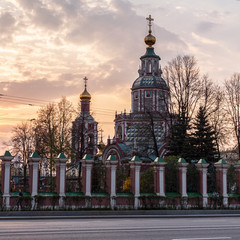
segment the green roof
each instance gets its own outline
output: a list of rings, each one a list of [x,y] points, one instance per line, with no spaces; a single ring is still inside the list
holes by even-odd
[[[32,153],[30,157],[33,158],[39,158],[39,156],[37,152],[33,152],[35,153]]]
[[[12,157],[11,153],[9,151],[5,151],[4,156],[5,157]]]
[[[109,197],[109,194],[107,193],[92,193],[92,197]]]
[[[83,158],[83,160],[92,160],[92,159],[91,155],[87,154],[85,154]]]
[[[154,161],[155,162],[165,162],[161,157],[157,157]]]
[[[140,193],[140,196],[147,196],[145,197],[152,196],[157,196],[157,194],[155,193]]]
[[[186,163],[185,159],[183,158],[179,158],[178,163]]]
[[[84,196],[84,193],[82,192],[66,192],[65,195],[68,196],[73,196],[71,197],[77,196],[81,196],[79,197]]]
[[[66,155],[65,157],[64,153],[60,153],[57,158],[66,159]]]
[[[223,164],[227,164],[227,163],[224,159],[220,159],[219,161],[214,164],[216,165]]]
[[[55,192],[39,192],[38,195],[41,196],[46,197],[57,196],[59,195]]]
[[[229,193],[228,196],[231,197],[240,197],[240,194],[234,193]]]
[[[195,192],[188,192],[187,195],[188,193],[188,197],[202,197],[202,194]]]
[[[174,192],[166,192],[166,197],[179,197],[182,195],[180,193]]]
[[[133,156],[133,159],[132,157],[131,162],[140,162],[141,161],[139,157],[137,156]]]
[[[145,55],[141,56],[140,59],[147,58],[156,58],[160,59],[160,57],[159,56],[155,54],[154,49],[155,48],[147,48],[146,51]]]
[[[116,161],[117,160],[115,155],[110,155],[107,159],[107,161]]]
[[[122,192],[124,193],[116,193],[117,197],[132,197],[135,195],[132,193],[126,193]]]
[[[206,160],[203,158],[201,159],[196,163],[201,164],[207,164]]]
[[[10,196],[13,197],[19,197],[19,192],[10,192]],[[28,192],[22,192],[23,196],[30,196],[32,195]]]

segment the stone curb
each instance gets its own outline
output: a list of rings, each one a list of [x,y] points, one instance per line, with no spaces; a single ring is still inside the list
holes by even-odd
[[[108,218],[188,218],[219,217],[240,217],[240,210],[142,210],[110,211],[96,211],[91,211],[12,211],[0,212],[0,220],[11,220],[44,219],[87,219]]]

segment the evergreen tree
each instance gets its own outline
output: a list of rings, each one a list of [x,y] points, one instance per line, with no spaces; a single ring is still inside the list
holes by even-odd
[[[210,162],[214,162],[215,160],[214,156],[216,153],[216,144],[215,133],[214,131],[208,122],[206,109],[202,107],[200,107],[198,111],[197,115],[192,128],[194,131],[191,135],[189,139],[190,142],[192,146],[192,150],[191,152],[192,154],[189,153],[193,159],[198,159],[203,158],[207,161]]]
[[[187,131],[189,128],[189,121],[185,116],[185,114],[180,114],[182,115],[178,115],[174,121],[174,123],[170,129],[170,136],[168,148],[169,150],[169,154],[167,155],[173,156],[181,156],[183,157],[185,150],[184,150],[186,142],[187,135]]]

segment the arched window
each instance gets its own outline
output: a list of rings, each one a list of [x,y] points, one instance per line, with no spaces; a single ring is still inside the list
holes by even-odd
[[[117,137],[120,139],[122,139],[122,127],[120,126],[118,126],[117,131]]]

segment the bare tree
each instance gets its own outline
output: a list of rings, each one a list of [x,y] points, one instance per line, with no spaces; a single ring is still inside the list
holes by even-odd
[[[224,94],[220,87],[212,82],[213,81],[209,79],[207,75],[204,75],[202,79],[202,97],[200,102],[200,106],[204,108],[207,117],[214,132],[218,156],[219,159],[220,157],[220,146],[224,144],[227,133],[226,128],[226,112],[223,105],[224,105]]]
[[[171,61],[163,70],[163,76],[166,81],[169,88],[170,92],[168,99],[169,119],[170,127],[170,150],[171,154],[178,155],[183,153],[183,149],[189,124],[195,112],[198,103],[202,95],[201,80],[199,70],[196,59],[192,56],[186,56],[178,56]]]
[[[26,178],[27,162],[28,158],[34,150],[35,140],[33,132],[33,127],[31,122],[27,121],[26,122],[22,122],[22,123],[13,128],[12,132],[13,134],[11,138],[12,150],[14,154],[19,154],[22,156],[24,169],[24,192],[26,189]]]
[[[57,139],[58,137],[57,146],[57,153],[59,153],[63,152],[69,156],[70,156],[72,151],[71,140],[72,136],[71,133],[72,121],[74,113],[74,110],[72,104],[64,96],[58,104],[56,109],[57,115],[57,121],[58,125],[57,130]]]
[[[38,113],[38,117],[35,122],[36,149],[38,153],[42,156],[49,158],[50,172],[50,177],[52,178],[54,162],[54,159],[59,153],[64,152],[69,158],[72,152],[71,143],[71,126],[73,114],[74,111],[71,103],[70,103],[64,96],[58,104],[51,103],[44,107],[40,109]]]
[[[164,69],[163,74],[164,72],[164,78],[168,85],[170,90],[169,103],[170,110],[178,115],[183,118],[187,121],[191,120],[198,102],[201,96],[201,81],[199,73],[199,69],[197,65],[196,59],[192,56],[178,56],[170,62],[168,64]]]
[[[42,157],[48,156],[49,157],[50,169],[50,177],[52,178],[53,169],[54,157],[56,156],[57,130],[58,127],[57,122],[57,117],[56,108],[55,104],[51,103],[46,106],[41,108],[38,113],[38,117],[36,121],[35,120],[36,125],[37,147],[37,152],[41,154]]]
[[[240,73],[236,73],[232,75],[232,76],[229,80],[225,81],[225,95],[227,104],[226,108],[230,117],[230,120],[234,130],[234,134],[236,138],[238,154],[240,159]]]

